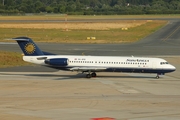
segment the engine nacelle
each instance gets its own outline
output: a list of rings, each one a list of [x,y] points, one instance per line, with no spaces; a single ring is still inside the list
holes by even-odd
[[[45,64],[56,66],[67,66],[69,62],[70,61],[66,58],[54,58],[50,59],[46,59],[45,62],[44,60]]]

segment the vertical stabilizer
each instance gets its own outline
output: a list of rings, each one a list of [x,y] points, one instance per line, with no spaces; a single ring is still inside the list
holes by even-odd
[[[45,55],[43,53],[39,48],[33,41],[31,38],[25,37],[19,37],[15,38],[13,38],[11,39],[17,41],[17,42],[19,45],[25,56],[36,56]]]

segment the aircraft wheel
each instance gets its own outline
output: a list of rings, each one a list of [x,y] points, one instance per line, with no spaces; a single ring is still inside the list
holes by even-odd
[[[95,72],[94,71],[91,75],[92,77],[96,77],[97,76]]]
[[[157,74],[156,79],[159,79],[159,75],[158,76]]]
[[[86,77],[87,78],[91,78],[92,77],[91,74],[87,74]]]

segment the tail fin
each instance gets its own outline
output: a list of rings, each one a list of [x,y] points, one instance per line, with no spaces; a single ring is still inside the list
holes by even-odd
[[[44,54],[39,48],[33,41],[31,38],[25,37],[19,37],[15,38],[13,38],[11,39],[17,41],[17,42],[19,45],[25,56],[37,56],[44,55]]]

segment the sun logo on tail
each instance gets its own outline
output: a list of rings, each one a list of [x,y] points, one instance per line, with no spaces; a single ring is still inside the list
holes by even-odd
[[[35,50],[36,49],[34,44],[32,43],[27,43],[25,46],[25,51],[29,54],[33,54]]]

